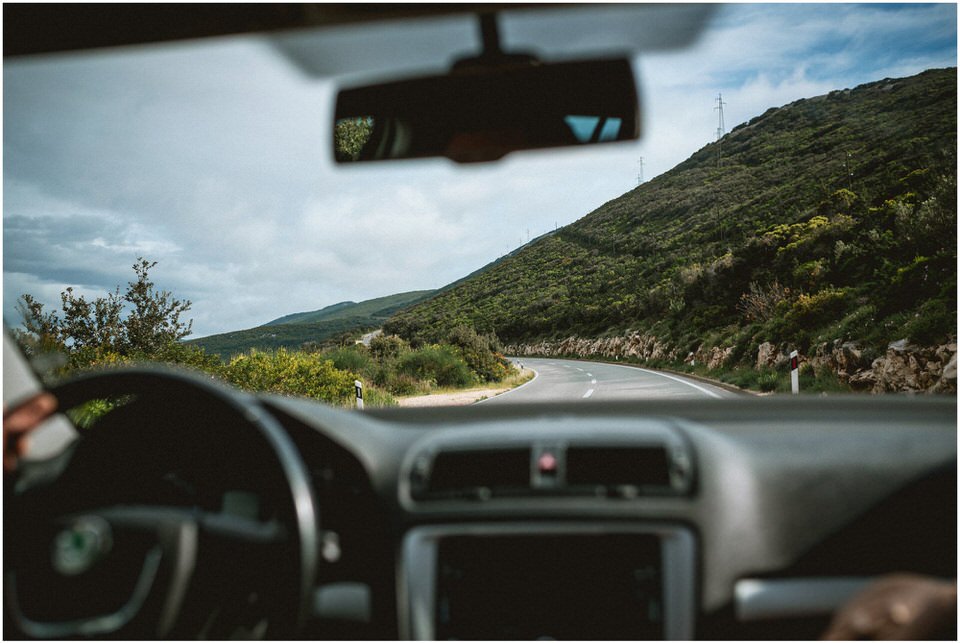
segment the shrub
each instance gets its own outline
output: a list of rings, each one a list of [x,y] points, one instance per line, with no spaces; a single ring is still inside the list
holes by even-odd
[[[386,360],[396,358],[403,352],[409,349],[409,344],[404,340],[396,335],[380,335],[373,338],[370,343],[369,349],[371,354],[378,362],[382,363]]]
[[[483,336],[477,334],[475,330],[469,326],[461,325],[453,329],[448,338],[449,343],[458,348],[464,360],[479,380],[489,382],[502,380],[509,372],[508,362],[498,351],[502,349],[499,341],[494,334]]]
[[[788,315],[798,324],[810,327],[818,326],[836,320],[846,307],[847,290],[843,289],[827,288],[811,295],[799,294]]]
[[[392,394],[405,396],[419,394],[428,392],[429,388],[429,384],[422,381],[411,375],[403,373],[393,373],[386,381],[386,386]]]
[[[373,365],[371,357],[366,348],[361,345],[332,349],[323,353],[322,357],[331,361],[335,368],[342,370],[363,374],[365,376],[373,372]]]
[[[775,370],[763,369],[758,374],[756,384],[761,391],[768,392],[776,390],[780,382],[780,376]]]
[[[355,374],[334,368],[333,362],[319,355],[299,352],[289,352],[282,348],[274,352],[262,352],[254,350],[247,354],[238,356],[223,368],[223,376],[231,384],[250,391],[267,392],[307,397],[333,404],[347,404],[353,399]]]
[[[941,299],[932,299],[923,304],[913,318],[905,324],[904,329],[905,333],[912,342],[922,345],[931,345],[941,342],[946,341],[951,332],[955,333],[957,326],[956,307],[951,307]]]
[[[748,292],[741,295],[737,308],[747,321],[767,321],[774,315],[778,305],[790,297],[790,289],[781,285],[778,281],[774,280],[769,286],[762,286],[756,282],[750,282]]]
[[[398,406],[398,402],[389,392],[373,387],[366,387],[364,390],[364,399],[365,407],[372,408],[377,408]]]
[[[474,383],[475,378],[467,364],[452,346],[430,345],[401,356],[397,363],[398,372],[412,376],[418,379],[432,382],[439,386],[464,387]]]

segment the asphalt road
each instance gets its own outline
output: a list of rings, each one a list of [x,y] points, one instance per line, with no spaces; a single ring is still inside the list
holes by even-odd
[[[685,398],[714,399],[737,397],[738,394],[703,382],[668,373],[632,366],[572,360],[541,358],[524,358],[512,360],[537,372],[535,379],[513,390],[484,401],[483,404],[553,401],[593,401],[635,399],[681,399]]]

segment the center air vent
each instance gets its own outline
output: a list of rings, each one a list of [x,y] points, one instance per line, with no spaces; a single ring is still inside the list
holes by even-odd
[[[647,496],[687,495],[693,492],[694,478],[692,455],[680,439],[667,435],[641,441],[615,440],[603,437],[532,440],[524,446],[452,445],[423,449],[412,461],[407,474],[412,498],[418,501],[468,499],[483,500],[512,497],[601,496],[625,499]]]
[[[662,447],[570,447],[567,452],[566,477],[568,485],[621,485],[648,486],[670,486],[670,468],[666,449]]]
[[[531,482],[531,450],[527,448],[512,449],[466,450],[444,451],[437,453],[431,462],[425,459],[416,463],[412,482],[415,497],[487,497],[493,495],[508,495],[529,490]]]

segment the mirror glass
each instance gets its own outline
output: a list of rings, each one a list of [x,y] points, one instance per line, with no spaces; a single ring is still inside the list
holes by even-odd
[[[533,61],[495,65],[464,66],[449,74],[341,90],[338,94],[334,126],[334,155],[337,163],[433,157],[445,157],[458,162],[496,161],[512,151],[592,144],[635,139],[639,137],[638,99],[632,68],[626,59],[613,59],[544,64]]]

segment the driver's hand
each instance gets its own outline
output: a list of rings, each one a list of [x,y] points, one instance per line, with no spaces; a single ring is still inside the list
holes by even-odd
[[[27,450],[27,434],[36,428],[55,412],[57,408],[57,401],[51,394],[43,392],[36,395],[15,407],[9,410],[4,407],[3,418],[3,435],[4,439],[3,456],[4,473],[10,473],[15,470],[19,459]]]
[[[826,640],[927,640],[948,634],[957,622],[957,594],[955,581],[946,581],[929,577],[907,574],[898,574],[884,577],[872,583],[837,612],[822,638]]]

